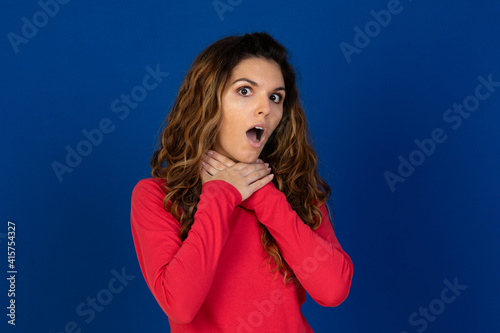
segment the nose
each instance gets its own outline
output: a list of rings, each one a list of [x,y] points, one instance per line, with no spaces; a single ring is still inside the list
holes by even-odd
[[[256,105],[255,114],[258,116],[267,116],[271,111],[271,107],[270,103],[272,103],[272,101],[265,95],[264,95],[258,99],[258,104]]]

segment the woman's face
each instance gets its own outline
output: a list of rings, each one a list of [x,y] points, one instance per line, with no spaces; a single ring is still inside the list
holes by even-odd
[[[285,96],[284,80],[279,66],[276,62],[260,58],[251,58],[242,61],[234,68],[231,76],[223,91],[222,100],[222,118],[220,131],[216,139],[214,150],[226,156],[236,162],[253,163],[259,156],[270,136],[278,125],[283,115],[283,104]]]

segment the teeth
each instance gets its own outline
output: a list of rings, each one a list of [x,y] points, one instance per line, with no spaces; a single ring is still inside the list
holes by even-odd
[[[257,131],[257,135],[256,137],[258,142],[260,142],[260,140],[262,136],[263,132],[263,128],[258,126],[256,126],[255,129],[259,130]]]

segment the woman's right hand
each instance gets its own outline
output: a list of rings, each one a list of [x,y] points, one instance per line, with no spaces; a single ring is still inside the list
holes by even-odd
[[[272,180],[274,175],[270,173],[270,169],[267,164],[258,159],[253,163],[249,164],[240,162],[236,163],[225,156],[214,151],[210,152],[202,156],[202,164],[200,172],[203,185],[206,181],[219,180],[223,180],[234,186],[240,192],[243,202],[256,191],[263,187]]]

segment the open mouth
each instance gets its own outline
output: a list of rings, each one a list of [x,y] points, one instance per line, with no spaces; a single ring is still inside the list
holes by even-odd
[[[260,140],[264,131],[265,130],[261,127],[257,126],[256,127],[249,129],[246,133],[247,137],[252,141],[257,143],[261,141]]]

